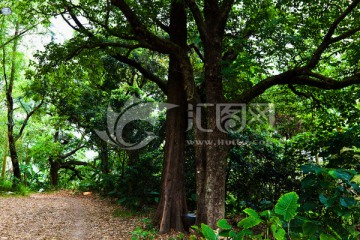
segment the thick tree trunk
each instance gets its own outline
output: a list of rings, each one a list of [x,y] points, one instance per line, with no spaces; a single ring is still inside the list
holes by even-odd
[[[167,128],[162,181],[162,188],[160,200],[157,212],[157,220],[158,218],[161,233],[169,232],[170,229],[174,229],[178,231],[184,231],[183,227],[182,216],[187,213],[184,178],[184,159],[185,141],[186,119],[186,113],[185,109],[186,103],[185,95],[180,91],[181,87],[181,81],[176,81],[172,83],[169,82],[168,97],[168,103],[180,105],[178,106],[180,107],[167,111],[167,117],[166,122]]]
[[[206,178],[205,182],[206,186],[205,199],[207,207],[207,222],[211,227],[215,227],[217,220],[225,217],[225,197],[226,175],[226,161],[228,150],[227,146],[219,144],[219,140],[221,141],[227,139],[227,134],[219,130],[219,126],[221,122],[221,115],[217,114],[216,106],[208,109],[207,117],[208,123],[208,129],[212,129],[214,131],[208,134],[208,140],[218,143],[216,145],[207,145],[206,157],[207,161],[206,168]],[[224,102],[223,93],[223,89],[221,73],[221,40],[216,36],[214,36],[212,43],[207,47],[205,59],[207,59],[207,63],[205,68],[206,88],[206,96],[208,103],[218,104]]]
[[[167,103],[179,105],[179,107],[167,111],[166,122],[166,137],[165,150],[162,179],[162,187],[160,199],[155,219],[159,223],[160,233],[165,233],[173,229],[180,231],[184,231],[183,220],[183,215],[187,213],[184,178],[184,167],[185,135],[187,119],[186,105],[187,107],[186,95],[184,89],[184,77],[181,71],[181,62],[173,56],[170,56],[169,70],[167,92]],[[186,49],[186,16],[184,4],[181,1],[173,0],[171,7],[170,32],[171,39],[178,44]]]
[[[197,197],[198,201],[197,206],[197,224],[203,222],[214,228],[216,227],[216,222],[225,216],[225,196],[226,174],[226,160],[229,148],[219,143],[227,139],[227,134],[223,132],[219,128],[219,123],[221,123],[221,116],[217,111],[217,104],[224,103],[221,69],[221,42],[222,36],[221,31],[214,30],[211,26],[217,26],[216,18],[209,13],[207,16],[208,21],[207,26],[208,41],[204,43],[205,75],[205,88],[206,102],[210,104],[206,111],[206,127],[211,132],[203,133],[197,133],[194,137],[205,137],[210,144],[205,146],[198,146],[196,151],[197,169]]]

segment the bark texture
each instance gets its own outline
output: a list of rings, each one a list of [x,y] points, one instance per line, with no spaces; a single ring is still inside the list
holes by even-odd
[[[167,111],[166,122],[166,139],[162,178],[162,187],[160,199],[155,221],[159,223],[160,233],[165,233],[173,229],[180,231],[184,231],[183,220],[183,215],[187,213],[184,178],[184,167],[185,135],[187,119],[186,105],[187,107],[186,95],[184,88],[184,76],[181,70],[181,62],[171,54],[170,59],[167,90],[167,103],[179,105],[177,107]],[[187,36],[185,7],[183,3],[177,0],[173,0],[171,5],[170,30],[171,40],[186,49],[186,40]]]

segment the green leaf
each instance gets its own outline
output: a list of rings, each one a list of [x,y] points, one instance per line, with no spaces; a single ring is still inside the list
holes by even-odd
[[[243,227],[244,229],[248,229],[253,227],[256,226],[262,222],[262,220],[258,218],[250,217],[248,217],[243,219],[238,223],[238,227]]]
[[[271,211],[269,210],[264,210],[264,211],[260,213],[260,216],[268,218],[270,218],[271,214]]]
[[[318,173],[323,171],[322,168],[319,167],[315,165],[309,164],[305,164],[307,165],[303,165],[300,167],[301,171],[303,171],[304,174],[310,173],[314,173],[318,174]]]
[[[345,207],[348,208],[349,208],[355,205],[356,204],[356,200],[352,197],[344,197],[340,198],[340,204]]]
[[[249,217],[243,219],[238,223],[238,227],[243,227],[244,229],[248,229],[253,227],[261,223],[262,221],[260,217],[255,210],[254,210],[250,208],[247,208],[243,211],[249,215]]]
[[[217,222],[217,226],[222,229],[226,230],[230,230],[232,227],[231,225],[227,223],[226,219],[221,219]]]
[[[306,221],[303,225],[302,227],[303,231],[304,234],[308,236],[314,235],[318,229],[318,226],[312,222],[310,221]]]
[[[218,239],[216,234],[214,230],[210,227],[207,225],[202,223],[201,225],[202,233],[204,236],[206,240],[216,240]]]
[[[320,236],[320,240],[336,240],[336,238],[330,235],[322,233]]]
[[[296,216],[298,207],[297,200],[298,202],[299,196],[294,192],[289,192],[291,193],[287,193],[280,197],[280,198],[275,206],[275,213],[282,215],[285,221],[288,221],[292,219]]]
[[[331,206],[332,205],[328,200],[323,194],[320,194],[319,197],[320,202],[327,208]]]
[[[335,170],[331,170],[329,171],[329,175],[333,177],[335,179],[340,179],[350,181],[352,177],[351,175],[339,169]]]
[[[277,226],[276,224],[272,224],[271,226],[271,230],[275,239],[277,240],[281,240],[285,239],[285,234],[286,234],[285,230],[281,227]]]
[[[255,218],[259,218],[260,220],[260,218],[257,212],[254,210],[250,208],[246,208],[245,210],[242,210],[250,216]]]
[[[221,230],[223,231],[219,232],[219,236],[222,237],[229,237],[230,231],[232,230]]]

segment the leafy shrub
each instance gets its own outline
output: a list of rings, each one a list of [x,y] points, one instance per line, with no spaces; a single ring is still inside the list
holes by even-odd
[[[131,240],[151,240],[155,239],[157,232],[157,231],[151,223],[151,220],[147,218],[146,218],[142,220],[145,226],[144,228],[137,226],[133,232],[132,231],[132,236]]]
[[[0,178],[0,191],[5,191],[3,192],[10,191],[12,190],[12,182],[8,180]]]
[[[266,210],[259,213],[250,208],[246,208],[244,211],[247,215],[247,217],[238,222],[237,226],[240,230],[236,230],[224,219],[222,219],[217,222],[218,230],[214,230],[205,224],[201,224],[201,228],[194,226],[192,227],[202,234],[205,239],[216,240],[220,237],[226,237],[229,239],[242,239],[247,238],[256,239],[263,238],[268,239],[272,237],[277,240],[281,240],[285,239],[286,232],[284,227],[288,227],[288,234],[290,237],[290,221],[294,219],[298,212],[297,211],[299,206],[298,203],[299,196],[294,192],[290,192],[281,196],[273,210]],[[256,235],[254,229],[260,225],[264,225],[264,231]]]
[[[342,239],[356,239],[360,232],[356,232],[356,226],[359,222],[360,216],[360,205],[358,199],[360,192],[360,188],[356,181],[358,174],[355,170],[327,168],[314,165],[305,165],[301,168],[306,176],[302,181],[302,193],[300,198],[302,215],[315,223],[311,228],[314,233],[322,233],[331,234]]]
[[[274,138],[267,132],[259,132],[250,129],[246,129],[242,132],[233,134],[229,137],[239,142],[239,146],[233,146],[230,151],[227,173],[227,212],[232,213],[238,213],[245,205],[260,210],[271,208],[281,194],[299,189],[299,171],[296,170],[300,164],[285,158],[285,147],[282,142]]]

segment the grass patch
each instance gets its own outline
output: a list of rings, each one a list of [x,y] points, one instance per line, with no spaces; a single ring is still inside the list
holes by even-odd
[[[17,184],[17,186],[15,187],[13,187],[13,182],[5,179],[1,179],[0,177],[0,196],[4,197],[17,196],[28,196],[30,193],[30,191],[25,185],[21,184]]]

